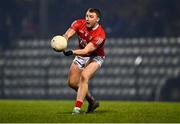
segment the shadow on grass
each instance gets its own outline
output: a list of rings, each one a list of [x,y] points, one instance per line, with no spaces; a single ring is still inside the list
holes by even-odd
[[[100,114],[113,113],[114,113],[114,111],[106,110],[97,110],[91,113],[86,113],[85,111],[81,111],[81,115],[87,115]],[[58,112],[55,114],[60,115],[72,115],[72,112],[70,111],[61,111],[63,112]]]

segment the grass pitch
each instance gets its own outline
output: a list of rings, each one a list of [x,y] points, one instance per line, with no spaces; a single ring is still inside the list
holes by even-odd
[[[150,123],[171,122],[180,122],[180,103],[150,102],[134,102],[112,101],[100,101],[100,107],[94,113],[90,114],[85,114],[86,109],[88,104],[85,102],[82,109],[83,113],[79,115],[71,115],[72,108],[74,107],[74,101],[54,100],[51,101],[47,100],[0,100],[0,123],[6,122],[11,123],[11,122],[16,123],[14,122],[21,123],[34,123],[32,122],[40,123],[42,122],[47,123],[51,122],[52,123],[56,123],[67,122],[72,123],[88,123],[92,122],[97,123],[101,122],[102,123],[117,123],[121,122],[126,123],[126,122],[131,123],[131,122],[136,123],[136,122],[141,123],[139,122],[147,123],[152,122]]]

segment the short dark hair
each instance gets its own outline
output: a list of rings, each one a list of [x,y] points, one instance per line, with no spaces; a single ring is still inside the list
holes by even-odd
[[[94,8],[90,8],[86,11],[97,13],[96,14],[100,19],[101,17],[101,13],[99,9]]]

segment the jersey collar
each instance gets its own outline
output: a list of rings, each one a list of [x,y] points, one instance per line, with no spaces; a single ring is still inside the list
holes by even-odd
[[[93,28],[92,29],[92,30],[96,30],[99,26],[99,24],[98,24]]]

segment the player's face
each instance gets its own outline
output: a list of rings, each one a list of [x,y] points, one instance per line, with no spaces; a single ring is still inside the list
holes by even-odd
[[[86,21],[86,25],[88,28],[92,28],[96,26],[98,23],[99,17],[95,14],[97,13],[87,11],[86,14],[86,18],[85,16]]]

